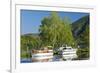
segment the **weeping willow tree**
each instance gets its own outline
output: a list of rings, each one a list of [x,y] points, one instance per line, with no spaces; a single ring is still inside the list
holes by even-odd
[[[42,45],[44,46],[48,46],[49,45],[53,46],[53,48],[61,47],[62,45],[67,44],[67,45],[72,46],[74,42],[74,40],[71,30],[70,22],[69,22],[68,18],[66,18],[62,19],[57,13],[58,12],[51,12],[50,16],[46,17],[45,16],[41,22],[42,26],[41,24],[39,31],[40,29],[40,34],[39,34],[43,44]]]

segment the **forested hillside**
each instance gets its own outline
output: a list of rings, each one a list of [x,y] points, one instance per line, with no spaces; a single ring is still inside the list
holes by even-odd
[[[89,58],[89,23],[90,25],[89,20],[89,15],[85,16],[76,21],[77,22],[72,23],[72,32],[76,42],[77,42],[78,49],[79,48],[80,48],[77,53],[78,53],[79,57],[82,58]]]

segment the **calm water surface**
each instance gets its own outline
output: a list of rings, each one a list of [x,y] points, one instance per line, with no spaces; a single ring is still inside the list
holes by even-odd
[[[63,61],[62,56],[60,55],[54,55],[52,59],[48,60],[48,62],[59,61]],[[21,63],[32,63],[32,59],[28,58],[23,58],[22,60],[21,58]]]

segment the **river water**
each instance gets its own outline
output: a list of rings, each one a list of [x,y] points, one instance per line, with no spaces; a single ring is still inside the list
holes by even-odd
[[[61,61],[65,61],[67,59],[65,59],[60,55],[54,55],[53,58],[49,59],[45,61],[46,60],[42,61],[42,62],[48,62]],[[23,58],[22,60],[21,58],[21,63],[33,63],[32,59],[28,58]],[[35,61],[37,62],[41,62],[41,61]]]

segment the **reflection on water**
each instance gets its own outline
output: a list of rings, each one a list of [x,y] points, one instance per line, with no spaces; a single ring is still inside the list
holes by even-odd
[[[60,55],[55,55],[52,59],[52,61],[61,61],[62,60],[62,56]]]
[[[21,58],[21,63],[31,63],[33,61],[29,58],[23,58],[22,60]]]
[[[65,58],[61,55],[55,55],[51,58],[45,59],[35,60],[33,61],[32,59],[28,58],[29,59],[25,58],[21,59],[21,63],[26,63],[39,62],[48,62],[61,61],[65,61],[67,59],[63,59]]]

